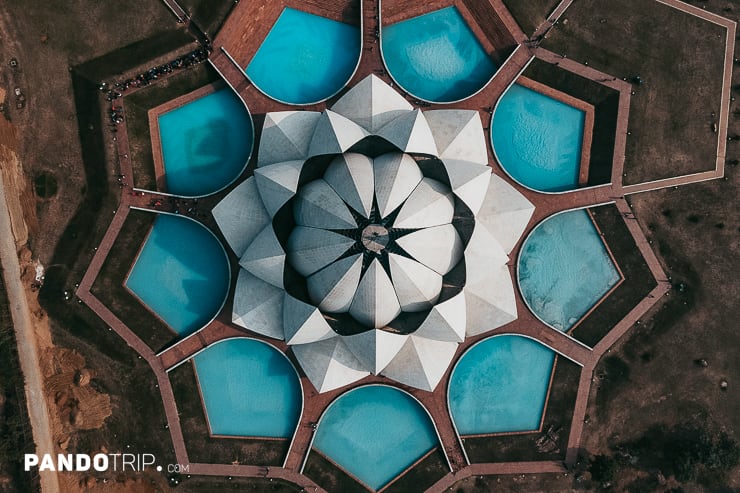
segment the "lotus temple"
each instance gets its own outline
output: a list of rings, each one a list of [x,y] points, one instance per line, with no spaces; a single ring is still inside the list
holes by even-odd
[[[189,464],[188,475],[273,478],[289,481],[308,491],[444,491],[462,478],[485,474],[564,473],[577,459],[595,367],[602,355],[672,288],[625,200],[629,194],[722,176],[721,158],[711,176],[671,176],[648,182],[626,184],[623,171],[633,82],[543,49],[539,43],[563,13],[557,8],[533,36],[527,37],[500,0],[437,1],[410,5],[397,1],[271,2],[244,0],[236,3],[213,40],[172,3],[172,12],[199,38],[212,80],[136,113],[136,97],[177,76],[177,70],[145,85],[124,86],[116,141],[121,173],[132,180],[76,294],[153,368],[178,464]],[[133,138],[132,125],[146,125],[149,131],[144,154]],[[99,281],[113,266],[122,271],[112,292]]]

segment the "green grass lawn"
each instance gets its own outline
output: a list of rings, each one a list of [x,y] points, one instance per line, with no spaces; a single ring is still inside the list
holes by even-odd
[[[625,166],[625,183],[631,184],[714,169],[717,151],[717,134],[712,132],[712,123],[717,120],[720,107],[726,29],[655,1],[637,0],[581,0],[573,3],[542,45],[546,48],[620,78],[640,76],[644,83],[635,87],[631,102]]]

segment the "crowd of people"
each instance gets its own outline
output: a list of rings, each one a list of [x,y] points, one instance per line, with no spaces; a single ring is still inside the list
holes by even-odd
[[[171,61],[158,66],[153,67],[148,70],[133,77],[111,85],[106,82],[102,82],[99,87],[100,91],[106,94],[106,100],[112,101],[121,97],[125,91],[131,88],[135,88],[147,86],[153,81],[176,70],[188,68],[192,66],[206,61],[208,57],[208,49],[201,47],[178,57]]]
[[[112,103],[109,116],[114,132],[116,126],[124,122],[123,107],[113,104],[113,102],[123,96],[124,92],[132,88],[144,87],[160,77],[179,69],[184,69],[203,62],[207,60],[208,56],[208,49],[204,48],[199,48],[184,55],[179,56],[170,62],[151,68],[145,72],[139,74],[133,78],[130,78],[120,82],[116,82],[111,85],[106,82],[102,82],[99,86],[99,90],[106,94],[106,100]]]
[[[109,115],[113,125],[117,125],[123,123],[124,120],[123,115],[123,108],[120,106],[112,105]]]
[[[198,210],[198,198],[185,198],[170,196],[166,198],[157,196],[151,199],[148,203],[148,207],[161,208],[166,211],[172,212],[175,214],[186,214],[195,217],[204,217],[204,214]]]

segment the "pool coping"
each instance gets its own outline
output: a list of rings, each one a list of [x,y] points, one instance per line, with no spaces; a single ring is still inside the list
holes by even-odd
[[[364,16],[360,14],[360,19],[358,30],[359,41],[357,60],[353,69],[347,78],[336,91],[325,97],[314,101],[299,103],[293,103],[279,99],[269,94],[257,85],[254,81],[247,73],[248,68],[267,37],[275,26],[286,9],[294,10],[344,24],[346,23],[326,16],[317,9],[311,10],[310,6],[301,4],[301,8],[284,4],[280,13],[255,53],[251,58],[246,66],[242,67],[226,50],[223,46],[221,48],[229,60],[235,64],[252,86],[266,97],[279,103],[294,107],[311,106],[322,103],[336,96],[344,90],[354,77],[360,66],[364,49]]]
[[[226,189],[238,180],[244,173],[248,166],[255,151],[256,135],[254,119],[246,103],[235,90],[234,94],[244,106],[251,124],[252,142],[250,151],[244,164],[232,179],[218,189],[205,194],[193,195],[186,195],[167,192],[166,176],[159,123],[159,117],[169,112],[173,111],[199,99],[225,89],[229,88],[233,89],[230,84],[225,84],[226,78],[210,83],[149,109],[147,113],[152,154],[154,165],[156,190],[151,191],[167,196],[187,198],[201,198],[214,195]],[[134,190],[149,190],[134,188]]]
[[[476,96],[486,89],[508,63],[512,60],[523,45],[516,40],[514,34],[509,32],[516,43],[516,47],[512,51],[496,68],[491,76],[479,89],[468,95],[458,99],[447,101],[439,101],[432,99],[423,98],[410,91],[399,82],[389,69],[385,59],[382,41],[377,43],[381,59],[385,72],[392,81],[391,88],[395,84],[402,91],[418,101],[436,105],[452,105],[460,103]],[[418,15],[393,21],[390,25],[451,7],[456,8],[459,13],[488,58],[493,62],[490,51],[494,46],[486,37],[478,23],[472,16],[467,6],[460,0],[452,0],[452,4],[445,2],[445,6],[434,5],[432,9]],[[378,0],[378,13],[379,39],[382,39],[382,31],[384,27],[382,11],[382,0]],[[500,13],[496,10],[497,16],[501,19]]]
[[[315,448],[309,446],[309,452],[306,456],[306,463],[311,452],[315,452],[330,463],[352,479],[365,490],[371,493],[378,493],[379,491],[372,488],[368,485],[362,481],[355,475],[339,464],[334,460],[322,452]],[[299,473],[303,474],[303,467]],[[398,478],[394,478],[393,481]],[[388,485],[386,485],[382,488],[384,488]]]
[[[365,483],[361,481],[354,475],[340,466],[334,461],[322,453],[321,455],[352,477],[357,482],[371,491],[379,493],[388,487],[407,473],[438,448],[444,452],[444,443],[439,432],[437,425],[432,414],[417,397],[406,390],[397,386],[390,385],[380,382],[370,382],[368,383],[355,385],[348,388],[345,385],[342,390],[324,407],[316,424],[316,430],[318,430],[326,414],[333,405],[344,396],[359,389],[375,386],[390,388],[402,392],[415,401],[427,415],[434,429],[437,439],[437,444],[397,475],[379,489],[374,489]],[[302,474],[312,450],[319,452],[314,446],[316,433],[312,433],[310,441],[307,447],[307,451],[300,465],[299,472]],[[448,468],[450,472],[454,471],[449,459],[448,454],[443,452]]]
[[[590,349],[593,349],[577,339],[571,333],[625,281],[624,274],[606,241],[605,240],[589,209],[609,204],[606,204],[599,204],[562,210],[544,218],[531,228],[527,234],[522,240],[521,245],[523,247],[535,231],[542,225],[549,220],[561,214],[583,210],[587,215],[608,255],[619,275],[619,280],[613,285],[567,330],[560,330],[542,319],[539,314],[535,312],[524,295],[521,286],[519,274],[519,269],[523,248],[520,248],[516,259],[516,284],[521,298],[524,304],[531,314],[537,318],[543,324],[550,328],[566,335]]]
[[[164,325],[174,336],[175,341],[182,336],[176,332],[172,326],[168,323],[158,314],[135,292],[127,285],[130,276],[153,230],[153,225],[149,227],[144,239],[139,246],[136,255],[125,276],[122,283],[122,287],[143,306],[151,315],[164,324]]]
[[[501,437],[530,434],[541,433],[543,428],[546,412],[550,397],[555,371],[557,365],[558,357],[562,357],[568,359],[565,355],[561,354],[541,341],[522,334],[510,333],[495,333],[480,339],[466,348],[459,356],[450,370],[450,375],[447,384],[446,394],[447,410],[453,423],[454,428],[465,454],[466,461],[471,464],[465,448],[464,440],[468,438],[491,437]],[[503,337],[505,336],[512,336],[519,337],[531,340],[552,351],[554,355],[553,364],[550,374],[548,385],[540,417],[538,428],[530,430],[526,430],[503,432],[468,434],[461,434],[454,419],[454,416],[451,410],[449,395],[451,382],[458,365],[468,352],[478,345],[496,337]]]
[[[198,328],[187,334],[180,334],[151,307],[132,290],[127,285],[128,280],[133,269],[138,261],[142,251],[152,232],[154,224],[149,229],[145,238],[142,242],[134,259],[123,281],[123,287],[134,297],[155,317],[159,320],[174,334],[175,338],[168,346],[193,336],[212,323],[218,316],[224,308],[230,296],[230,289],[227,290],[225,295],[214,315],[207,320],[203,325],[199,325]],[[190,217],[165,211],[158,211],[134,206],[130,206],[130,210],[141,211],[147,213],[160,214],[187,219],[192,221],[212,235],[221,248],[228,266],[228,284],[230,287],[232,281],[231,264],[228,254],[223,244],[220,240],[209,228],[199,221]]]
[[[627,280],[619,264],[608,243],[605,239],[604,235],[594,218],[592,211],[590,209],[595,206],[584,208],[587,213],[591,222],[600,238],[601,243],[603,244],[613,264],[619,275],[619,280],[587,311],[576,321],[566,333],[575,338],[572,334],[579,325],[594,311],[622,284]]]
[[[488,143],[498,165],[511,180],[529,190],[537,193],[554,195],[570,193],[581,190],[585,190],[604,186],[609,184],[602,184],[588,185],[588,177],[590,166],[590,157],[595,117],[595,108],[586,102],[523,75],[523,73],[534,58],[533,57],[503,92],[494,105],[490,115]],[[556,191],[539,190],[523,183],[512,175],[499,157],[493,142],[493,123],[499,105],[511,87],[517,84],[550,98],[584,112],[584,123],[578,171],[577,185],[568,189]]]
[[[595,107],[587,102],[570,95],[564,92],[525,76],[521,75],[515,83],[567,105],[576,108],[584,113],[583,135],[581,141],[581,147],[578,177],[578,189],[588,185],[588,181],[590,166],[590,157],[593,138],[593,130],[595,118]]]
[[[289,442],[288,451],[289,451],[301,422],[303,415],[305,403],[303,385],[297,368],[287,355],[282,351],[266,341],[254,338],[244,335],[245,336],[230,337],[219,340],[202,349],[180,364],[190,362],[195,378],[202,409],[204,414],[210,438],[239,439],[246,439]],[[194,359],[206,350],[220,343],[221,342],[243,339],[262,343],[278,353],[289,363],[295,374],[299,386],[301,401],[300,410],[297,421],[293,427],[293,431],[289,437],[275,437],[240,435],[226,435],[213,433],[199,378]],[[177,367],[167,368],[167,373],[172,370]],[[283,466],[288,454],[286,451],[286,456],[283,462]]]

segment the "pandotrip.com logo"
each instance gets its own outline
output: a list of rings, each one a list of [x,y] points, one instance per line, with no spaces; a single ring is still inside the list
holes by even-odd
[[[24,454],[24,470],[27,472],[36,470],[41,472],[46,471],[53,471],[60,472],[64,471],[79,472],[91,471],[106,472],[143,472],[149,468],[153,468],[160,472],[164,469],[161,465],[156,465],[156,457],[149,453],[138,454],[130,453],[99,453],[94,455],[84,454],[45,454],[40,456],[35,454]]]

